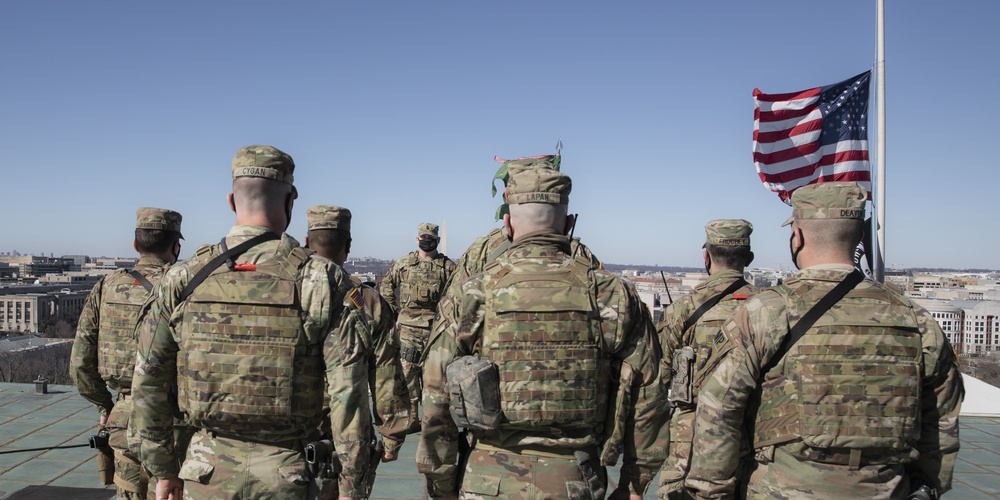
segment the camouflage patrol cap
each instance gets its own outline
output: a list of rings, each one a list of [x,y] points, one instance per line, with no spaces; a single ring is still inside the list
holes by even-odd
[[[422,223],[418,225],[418,236],[429,235],[438,238],[439,227],[437,224],[427,223]]]
[[[570,177],[540,162],[535,158],[519,160],[508,164],[509,178],[506,191],[508,204],[537,203],[560,204],[568,204],[572,183]]]
[[[295,166],[291,156],[271,146],[261,145],[251,145],[239,149],[232,160],[232,174],[234,180],[240,177],[260,177],[275,180],[289,184],[293,184],[293,174]]]
[[[752,233],[753,227],[751,223],[742,219],[721,219],[708,222],[705,227],[706,235],[706,244],[724,246],[750,246],[750,234]]]
[[[863,219],[865,215],[865,205],[867,197],[867,190],[857,182],[823,182],[803,186],[793,191],[791,199],[793,209],[792,216],[787,219],[783,226],[791,224],[795,219]]]
[[[137,209],[136,216],[136,229],[147,229],[180,232],[181,228],[182,217],[180,213],[171,210],[149,207],[142,207]],[[179,236],[183,239],[183,235]]]
[[[306,212],[307,223],[309,231],[323,229],[336,229],[350,232],[350,228],[352,215],[349,209],[337,206],[327,205],[316,205],[308,208]]]

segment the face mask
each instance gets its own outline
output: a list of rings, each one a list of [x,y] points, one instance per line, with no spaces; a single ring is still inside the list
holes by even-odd
[[[797,269],[801,269],[797,262],[797,257],[801,251],[804,245],[800,245],[800,246],[797,250],[793,250],[792,247],[794,235],[794,231],[790,237],[789,242],[789,248],[792,260]]]
[[[435,250],[438,245],[438,241],[435,239],[426,238],[421,238],[418,243],[420,249],[426,252],[430,252]]]
[[[175,251],[173,252],[174,260],[173,258],[175,264],[179,259],[179,256],[181,247],[179,243],[175,245]]]

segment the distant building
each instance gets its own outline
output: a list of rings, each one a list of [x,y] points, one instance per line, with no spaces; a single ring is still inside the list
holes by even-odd
[[[72,318],[79,317],[86,298],[89,292],[79,290],[75,291],[65,288],[55,292],[43,293],[10,293],[0,295],[0,330],[9,332],[36,333],[40,331],[40,325],[44,326],[46,322],[55,321],[61,317]],[[10,290],[4,288],[0,293]]]
[[[927,309],[937,321],[957,352],[961,354],[982,354],[1000,351],[1000,302],[994,301],[961,299],[948,301],[937,299],[915,299],[916,302]]]

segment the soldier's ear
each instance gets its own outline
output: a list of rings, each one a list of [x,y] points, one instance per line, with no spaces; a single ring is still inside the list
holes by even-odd
[[[137,243],[135,239],[133,239],[132,245],[135,251],[138,252]]]
[[[235,202],[233,193],[229,193],[227,196],[227,202],[231,210],[231,211],[236,212]]]
[[[513,240],[514,233],[513,228],[510,222],[510,214],[508,213],[503,215],[503,221],[504,227],[510,239]]]

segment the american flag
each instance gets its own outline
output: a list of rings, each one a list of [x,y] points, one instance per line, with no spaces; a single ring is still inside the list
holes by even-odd
[[[870,70],[837,84],[784,94],[764,94],[758,88],[753,91],[755,105],[753,143],[753,155],[755,166],[765,187],[777,193],[782,200],[789,204],[791,192],[806,184],[831,181],[857,181],[868,190],[871,199],[871,182],[867,135]]]

